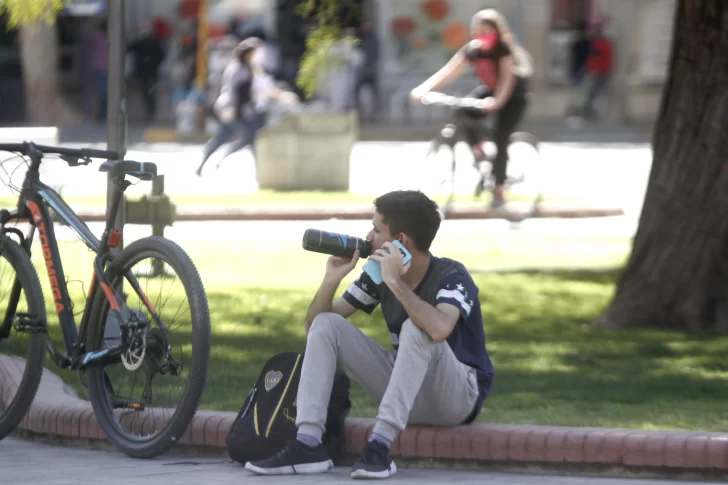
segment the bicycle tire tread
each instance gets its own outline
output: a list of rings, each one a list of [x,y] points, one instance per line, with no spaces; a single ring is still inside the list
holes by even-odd
[[[29,337],[30,343],[26,360],[26,367],[16,395],[0,416],[0,440],[14,431],[26,415],[37,394],[41,380],[44,366],[45,354],[45,334],[36,334]],[[1,235],[0,240],[0,253],[7,251],[7,260],[11,265],[19,279],[26,298],[29,313],[38,313],[43,320],[47,318],[42,288],[39,277],[27,253],[21,246],[6,235]]]

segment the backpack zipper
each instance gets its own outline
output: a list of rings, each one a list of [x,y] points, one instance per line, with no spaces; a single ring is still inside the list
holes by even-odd
[[[275,419],[278,414],[283,401],[286,395],[301,358],[301,354],[298,354],[297,358],[292,370],[281,397],[268,424],[265,437],[268,438],[273,423]],[[256,433],[259,437],[257,421],[257,406],[254,411],[255,415],[255,421]]]

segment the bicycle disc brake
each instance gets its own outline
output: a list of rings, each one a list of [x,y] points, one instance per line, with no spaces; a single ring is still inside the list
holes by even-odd
[[[146,332],[142,329],[141,331],[137,330],[133,332],[129,348],[121,354],[121,359],[125,368],[130,371],[136,371],[141,365],[145,357],[147,341],[146,340]]]
[[[127,332],[128,347],[121,355],[121,362],[128,371],[136,371],[142,364],[146,355],[147,343],[148,322],[144,315],[137,311],[126,308],[127,317],[122,332]]]

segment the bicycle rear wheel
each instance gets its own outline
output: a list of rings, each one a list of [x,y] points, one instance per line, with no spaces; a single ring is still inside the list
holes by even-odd
[[[526,182],[530,184],[538,181],[538,171],[541,169],[540,164],[540,141],[536,136],[528,132],[514,132],[510,137],[508,149],[509,159],[506,183],[511,185],[520,184]]]
[[[46,314],[41,285],[36,271],[27,253],[14,241],[3,235],[0,239],[0,309],[4,309],[5,320],[0,322],[0,440],[12,432],[22,420],[33,402],[39,386],[43,370],[45,351],[45,336]],[[17,298],[16,310],[8,314],[9,303],[13,297]],[[4,331],[7,331],[7,336],[3,337]]]
[[[112,288],[117,289],[123,284],[123,297],[117,293],[117,299],[123,319],[120,326],[109,310],[109,303],[103,291],[97,291],[89,324],[87,343],[89,351],[113,347],[120,343],[122,336],[129,339],[130,346],[118,361],[104,367],[89,367],[88,372],[90,398],[100,426],[107,437],[126,455],[141,458],[150,458],[164,453],[180,439],[194,417],[204,391],[210,356],[210,318],[206,293],[194,264],[181,247],[169,240],[157,237],[148,237],[134,242],[124,249],[106,270]],[[162,388],[153,392],[151,386],[153,378]],[[180,284],[175,287],[171,271],[178,275]],[[176,333],[177,323],[190,327]],[[133,394],[135,387],[142,393],[138,398]],[[147,310],[147,300],[153,306],[154,312]],[[181,390],[179,397],[167,396]],[[138,271],[131,270],[145,260]],[[172,307],[169,313],[164,312],[170,302]],[[172,288],[164,288],[167,282],[172,282]],[[138,287],[134,289],[132,281],[138,282]],[[189,358],[185,357],[186,351],[191,351]]]

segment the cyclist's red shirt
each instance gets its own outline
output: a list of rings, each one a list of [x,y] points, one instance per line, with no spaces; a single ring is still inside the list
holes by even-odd
[[[476,74],[483,83],[490,91],[494,93],[498,84],[500,73],[500,60],[512,54],[508,46],[499,41],[491,51],[484,51],[480,49],[477,43],[470,42],[462,47],[461,51],[471,64]],[[526,95],[526,87],[522,78],[518,77],[516,84],[510,97]]]

